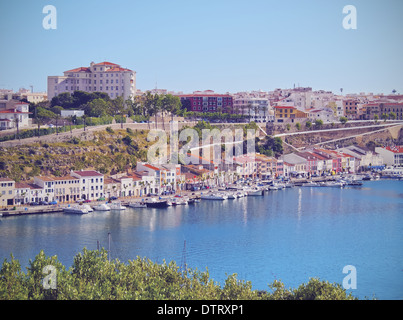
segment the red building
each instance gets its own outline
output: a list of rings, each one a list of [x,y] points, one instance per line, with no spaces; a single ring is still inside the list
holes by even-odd
[[[192,94],[188,94],[178,95],[181,100],[182,106],[187,108],[188,111],[201,112],[212,112],[233,113],[233,99],[231,95],[227,94],[217,94],[210,90],[207,90],[202,92],[197,91]]]

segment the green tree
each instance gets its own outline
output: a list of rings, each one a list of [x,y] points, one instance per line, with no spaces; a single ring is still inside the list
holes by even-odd
[[[306,121],[305,125],[307,129],[311,128],[312,126],[312,125],[311,121],[307,120],[309,121]]]
[[[348,118],[346,117],[340,117],[339,120],[342,124],[346,124],[348,120]]]

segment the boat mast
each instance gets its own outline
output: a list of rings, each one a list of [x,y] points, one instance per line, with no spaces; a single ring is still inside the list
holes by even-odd
[[[111,250],[110,252],[111,242],[111,234],[112,233],[108,232],[108,259],[110,263],[110,254]]]

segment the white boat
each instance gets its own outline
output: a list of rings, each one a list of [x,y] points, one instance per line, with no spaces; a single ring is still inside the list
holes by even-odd
[[[88,210],[83,206],[81,205],[78,205],[74,206],[70,206],[63,209],[64,211],[64,213],[79,214],[88,214]]]
[[[217,193],[217,194],[210,193],[208,194],[201,194],[200,198],[204,200],[224,200],[228,199],[228,196],[224,194]]]
[[[234,192],[229,192],[227,193],[228,199],[234,199],[238,198],[237,194]]]
[[[246,190],[248,196],[262,196],[263,194],[263,190],[259,188],[255,187],[257,188],[251,188]]]
[[[237,198],[240,198],[245,197],[245,193],[242,191],[237,191],[236,194]]]
[[[170,199],[170,202],[172,206],[183,205],[187,205],[188,203],[188,201],[184,198],[179,197],[175,197]]]
[[[321,187],[321,185],[319,183],[310,181],[308,182],[307,182],[301,185],[303,187]]]
[[[332,181],[327,181],[322,184],[322,186],[327,187],[336,187],[340,188],[344,186],[344,183],[340,182]]]
[[[121,205],[121,202],[113,202],[115,203],[110,203],[110,205],[109,205],[112,211],[113,210],[125,210],[126,208],[125,206]]]
[[[94,210],[91,206],[87,204],[83,204],[82,206],[86,209],[89,211],[87,212],[93,212]]]
[[[273,191],[278,190],[278,187],[273,185],[271,186],[269,186],[268,189],[269,190]]]
[[[142,202],[132,202],[134,203],[129,203],[128,206],[132,208],[147,208],[147,207],[146,203]]]
[[[111,209],[108,205],[103,203],[104,204],[100,204],[93,207],[94,210],[97,211],[110,211]]]

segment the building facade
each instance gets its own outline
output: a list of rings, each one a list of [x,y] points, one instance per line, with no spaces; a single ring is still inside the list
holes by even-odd
[[[216,112],[229,113],[233,113],[233,97],[228,94],[218,94],[210,90],[202,91],[196,91],[191,94],[186,94],[178,95],[181,101],[183,107],[185,107],[188,111],[199,112],[209,112],[213,113]]]
[[[89,67],[81,67],[69,70],[64,72],[64,76],[48,76],[47,89],[48,87],[48,99],[50,100],[55,96],[61,93],[66,92],[73,93],[77,90],[88,92],[105,92],[113,99],[119,96],[122,96],[124,100],[134,97],[136,92],[136,72],[132,70],[120,67],[120,65],[109,62],[96,63],[92,62]]]

